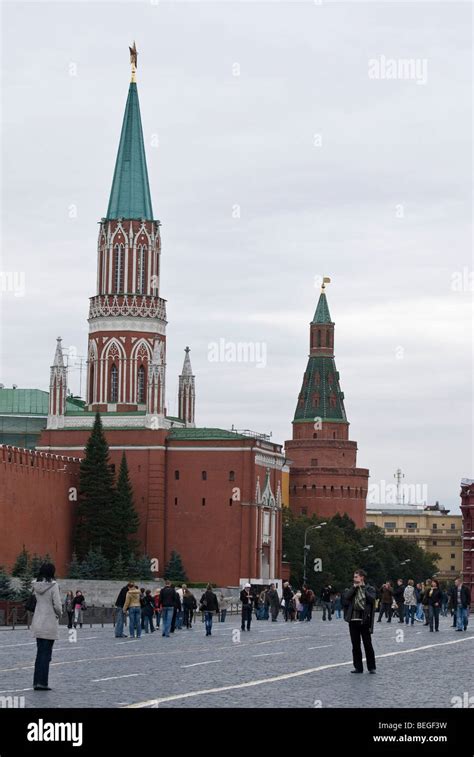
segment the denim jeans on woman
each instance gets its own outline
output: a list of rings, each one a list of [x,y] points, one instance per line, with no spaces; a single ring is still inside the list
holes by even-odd
[[[435,630],[439,630],[439,623],[440,607],[436,607],[430,604],[429,609],[429,619],[430,631],[433,631],[433,622],[434,624]]]
[[[209,611],[204,612],[205,620],[206,635],[211,635],[212,626],[213,620],[213,613]]]
[[[136,631],[137,638],[141,637],[141,607],[131,607],[128,609],[129,617],[129,631],[131,639],[135,636],[135,629]]]
[[[34,671],[33,686],[40,686],[47,687],[48,685],[49,668],[51,659],[54,640],[37,638],[37,653],[35,663]]]
[[[405,623],[408,624],[411,619],[411,625],[414,625],[414,621],[416,609],[416,605],[404,605],[404,611]]]

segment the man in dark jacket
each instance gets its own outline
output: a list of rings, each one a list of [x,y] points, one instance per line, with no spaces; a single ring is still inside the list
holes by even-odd
[[[333,593],[332,585],[328,585],[322,589],[321,596],[321,600],[323,611],[323,615],[322,620],[325,621],[326,619],[326,610],[328,614],[328,621],[331,621],[332,617],[332,613],[331,596]]]
[[[201,609],[203,608],[206,632],[206,636],[212,635],[212,631],[213,613],[219,614],[219,608],[217,596],[212,590],[212,585],[208,583],[206,591],[202,596],[200,602]]]
[[[380,591],[380,603],[379,614],[377,622],[380,622],[385,612],[387,616],[387,622],[391,622],[392,614],[393,593],[392,591],[390,582],[386,582],[382,587]]]
[[[163,628],[162,637],[170,637],[170,632],[172,620],[178,596],[176,590],[171,586],[171,582],[167,580],[164,587],[161,589],[160,593],[159,606],[161,610],[163,623]]]
[[[404,591],[405,589],[402,578],[397,579],[397,584],[394,590],[393,595],[398,609],[399,623],[404,623]]]
[[[117,597],[115,604],[116,611],[115,614],[115,638],[128,638],[123,632],[124,624],[124,618],[123,607],[125,603],[127,593],[130,588],[133,588],[133,583],[129,582],[126,586],[122,587]]]
[[[272,583],[266,593],[266,598],[265,600],[268,605],[271,614],[272,622],[276,622],[277,620],[280,608],[280,599],[277,591],[274,584]]]
[[[289,620],[287,619],[294,620],[293,606],[293,602],[294,594],[292,589],[288,581],[284,581],[283,588],[284,612],[285,622]]]
[[[457,578],[455,581],[455,585],[453,593],[453,606],[457,623],[456,631],[467,631],[469,610],[471,599],[469,587],[463,583],[461,578]]]
[[[240,594],[240,599],[242,606],[241,631],[250,630],[252,615],[252,606],[255,602],[256,597],[251,591],[251,586],[248,582],[241,591]]]
[[[344,618],[349,625],[352,647],[354,670],[350,673],[363,673],[363,666],[361,646],[361,639],[364,646],[368,671],[372,673],[376,673],[376,666],[375,655],[371,639],[374,625],[376,588],[365,584],[366,576],[365,570],[359,569],[354,572],[352,588],[345,590],[342,601],[344,609]]]

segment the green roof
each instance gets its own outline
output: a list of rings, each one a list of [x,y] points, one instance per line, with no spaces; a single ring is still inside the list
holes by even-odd
[[[326,356],[311,356],[308,362],[294,417],[294,422],[312,421],[319,416],[322,420],[335,421],[347,421],[343,401],[344,396],[339,383],[339,375],[336,369],[334,358]]]
[[[0,415],[36,415],[45,417],[48,415],[49,399],[49,393],[45,391],[36,389],[15,389],[5,388],[0,390]],[[72,410],[80,414],[80,408],[84,405],[84,401],[77,398],[70,398],[68,397],[66,401],[66,413]]]
[[[133,81],[130,85],[125,111],[111,191],[106,219],[140,219],[153,220],[153,215],[148,177],[137,87]]]
[[[312,323],[316,323],[327,324],[332,323],[329,311],[327,299],[325,293],[321,292],[315,313]]]
[[[250,437],[230,431],[217,428],[171,428],[168,437],[169,439],[184,440],[197,440],[201,439],[205,440],[209,439],[241,439],[239,440],[249,439]]]

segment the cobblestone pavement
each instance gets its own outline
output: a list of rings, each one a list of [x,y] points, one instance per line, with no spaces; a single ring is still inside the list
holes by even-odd
[[[440,633],[432,633],[418,622],[413,628],[396,622],[376,624],[373,640],[377,658],[377,674],[349,675],[352,665],[348,625],[341,619],[323,622],[318,614],[311,623],[252,621],[252,631],[241,633],[239,620],[233,616],[223,624],[214,623],[212,637],[207,637],[200,619],[191,630],[183,629],[164,639],[159,631],[137,639],[114,639],[112,626],[77,629],[77,641],[69,641],[67,628],[60,628],[60,640],[55,643],[50,673],[51,692],[33,692],[31,685],[36,643],[27,630],[3,631],[0,635],[0,697],[24,697],[24,707],[251,707],[360,707],[414,708],[419,707],[451,708],[453,697],[474,696],[472,665],[474,646],[474,628],[462,633],[451,628],[451,618],[440,618]]]

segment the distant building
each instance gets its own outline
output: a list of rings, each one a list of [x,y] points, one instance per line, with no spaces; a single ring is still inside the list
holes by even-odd
[[[461,484],[461,508],[463,520],[463,581],[470,586],[472,597],[474,590],[474,479],[462,479]]]
[[[449,511],[437,503],[432,506],[397,506],[389,507],[383,506],[379,508],[372,506],[367,509],[366,526],[374,525],[383,529],[387,535],[403,537],[415,541],[423,550],[439,554],[441,558],[438,564],[439,579],[443,581],[452,581],[462,572],[462,515],[449,515]]]
[[[42,430],[46,428],[47,422],[49,402],[49,393],[38,389],[31,389],[9,388],[0,387],[0,444],[33,449],[36,445]],[[66,412],[81,412],[84,402],[78,398],[66,396]]]

